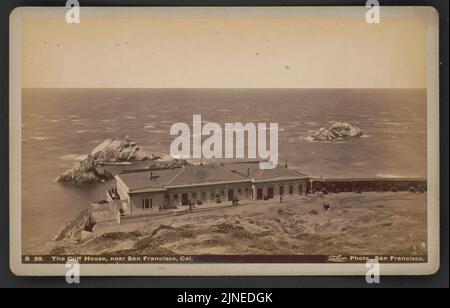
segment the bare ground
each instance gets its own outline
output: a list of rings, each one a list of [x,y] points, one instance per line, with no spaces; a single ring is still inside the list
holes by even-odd
[[[91,254],[166,255],[179,254],[185,255],[218,254],[242,255],[249,254],[262,255],[266,254],[295,255],[334,255],[338,254],[373,255],[426,255],[427,247],[427,205],[426,194],[402,192],[356,194],[352,193],[328,194],[322,198],[313,194],[307,197],[299,196],[284,200],[280,205],[279,200],[261,201],[254,201],[249,204],[212,211],[153,219],[149,221],[122,225],[110,224],[98,225],[94,227],[94,237],[84,240],[65,240],[49,243],[32,252],[38,254]],[[327,210],[323,207],[324,203],[331,207]]]

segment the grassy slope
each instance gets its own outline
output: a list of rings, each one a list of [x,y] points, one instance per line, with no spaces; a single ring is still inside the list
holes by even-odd
[[[295,197],[280,204],[278,200],[253,202],[246,205],[209,212],[162,218],[146,222],[132,223],[120,226],[112,224],[95,227],[95,237],[80,242],[66,241],[53,242],[43,249],[54,254],[148,254],[153,255],[186,254],[319,254],[327,255],[346,254],[426,255],[426,194],[400,193],[373,193],[359,194],[327,194],[324,199],[317,196]],[[330,204],[330,210],[325,210],[322,206],[324,202]]]

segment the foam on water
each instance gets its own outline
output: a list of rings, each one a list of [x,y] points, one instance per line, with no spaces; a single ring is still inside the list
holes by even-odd
[[[80,161],[87,158],[88,155],[86,154],[68,154],[66,155],[60,156],[59,158],[63,160],[74,161]]]
[[[223,128],[223,123],[265,123],[274,122],[279,123],[279,157],[309,175],[322,175],[326,177],[363,177],[379,175],[402,175],[415,174],[426,177],[426,90],[381,90],[265,89],[220,89],[52,89],[25,89],[22,96],[23,123],[22,132],[24,143],[22,147],[22,216],[23,246],[29,245],[37,235],[40,239],[50,239],[63,224],[88,206],[91,201],[105,198],[104,185],[79,186],[57,184],[53,180],[105,139],[119,136],[126,133],[141,146],[147,146],[150,152],[167,153],[175,136],[169,136],[170,123],[183,122],[192,126],[192,114],[201,114],[203,120],[217,123]],[[361,122],[358,126],[365,134],[360,138],[354,138],[347,142],[314,142],[309,135],[309,130],[326,126],[328,121]],[[334,104],[338,96],[340,104]],[[402,125],[390,125],[389,122]],[[113,99],[120,97],[120,102]],[[71,121],[67,119],[86,121]]]

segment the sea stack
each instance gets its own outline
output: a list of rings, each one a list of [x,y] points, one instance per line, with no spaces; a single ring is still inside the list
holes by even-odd
[[[162,159],[153,153],[143,150],[126,134],[119,138],[107,138],[93,149],[86,158],[78,162],[71,168],[56,178],[56,182],[79,184],[89,184],[108,181],[114,178],[114,174],[107,170],[105,166],[109,164],[113,165],[118,164],[129,163],[141,161],[149,161],[148,167],[156,169],[165,168],[178,167],[187,164],[187,161],[180,159]]]
[[[364,135],[361,129],[350,124],[346,122],[335,122],[328,128],[323,127],[316,131],[310,136],[313,141],[328,141],[337,142],[345,140],[349,138],[358,137]]]

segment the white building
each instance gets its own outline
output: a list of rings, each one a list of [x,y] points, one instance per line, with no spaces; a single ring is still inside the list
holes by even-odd
[[[307,193],[309,178],[300,172],[280,165],[273,169],[259,169],[259,162],[242,162],[211,164],[191,165],[178,168],[148,171],[150,170],[124,172],[115,176],[117,186],[108,192],[109,200],[120,200],[123,205],[123,214],[128,215],[141,214],[146,211],[156,211],[189,205],[189,203],[230,202],[237,199],[242,200],[249,199],[258,200],[275,198],[281,195],[301,195]]]

